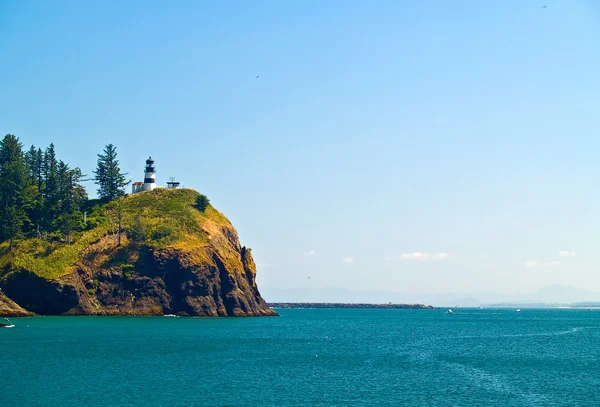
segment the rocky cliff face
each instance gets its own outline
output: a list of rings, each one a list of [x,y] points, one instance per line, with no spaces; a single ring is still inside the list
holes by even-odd
[[[41,315],[153,315],[174,314],[184,316],[273,316],[277,314],[267,306],[260,294],[256,282],[256,269],[250,249],[241,246],[236,231],[228,221],[205,220],[201,223],[203,240],[198,240],[197,236],[188,236],[163,247],[153,247],[132,243],[123,232],[120,246],[116,235],[107,235],[89,245],[64,275],[54,279],[47,279],[27,270],[15,269],[6,274],[0,281],[0,287],[10,299],[6,302],[12,306],[3,308],[0,295],[0,314],[15,315],[9,311],[26,309]]]
[[[9,298],[0,290],[0,316],[9,317],[16,317],[29,316],[32,314],[21,307]]]

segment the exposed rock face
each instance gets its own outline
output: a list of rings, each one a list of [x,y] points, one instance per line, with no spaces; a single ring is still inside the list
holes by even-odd
[[[208,245],[184,241],[165,248],[155,249],[135,246],[124,237],[122,246],[117,246],[115,236],[107,236],[90,246],[80,257],[69,273],[55,280],[47,280],[27,271],[13,270],[0,281],[0,287],[10,299],[5,297],[6,307],[0,294],[0,315],[14,315],[18,312],[26,312],[20,306],[41,315],[153,315],[174,314],[186,316],[276,316],[276,312],[269,308],[260,295],[256,282],[256,269],[250,250],[240,245],[237,233],[231,225],[215,224],[207,225]],[[132,266],[126,268],[117,264],[119,259]]]
[[[33,315],[21,307],[9,298],[0,290],[0,315],[6,317],[17,317],[28,316]]]

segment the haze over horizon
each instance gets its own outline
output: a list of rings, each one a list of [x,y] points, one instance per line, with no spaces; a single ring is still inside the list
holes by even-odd
[[[0,2],[0,11],[0,134],[15,134],[27,148],[31,144],[44,148],[53,141],[60,157],[91,175],[104,144],[115,143],[122,168],[135,181],[142,179],[144,160],[151,155],[156,161],[157,179],[163,186],[170,176],[207,195],[238,229],[242,243],[252,248],[258,267],[258,283],[268,301],[283,301],[267,294],[295,290],[373,291],[418,294],[489,293],[517,296],[558,284],[600,293],[600,261],[595,248],[600,236],[599,138],[600,5],[584,1],[560,2],[509,1],[498,3],[424,1],[419,3],[342,1],[285,3],[274,1],[210,3],[184,1],[173,4],[141,2]]]
[[[534,307],[543,306],[558,306],[590,304],[600,304],[600,293],[561,285],[550,285],[531,292],[524,293],[480,292],[402,292],[379,290],[351,290],[326,287],[320,288],[298,288],[282,289],[265,286],[261,287],[261,293],[273,303],[361,303],[384,304],[390,303],[397,304],[424,304],[439,307],[457,307],[502,306],[517,305]]]

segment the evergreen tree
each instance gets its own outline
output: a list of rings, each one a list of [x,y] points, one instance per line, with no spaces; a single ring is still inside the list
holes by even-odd
[[[71,170],[68,165],[61,160],[59,160],[57,166],[57,179],[56,198],[61,210],[61,212],[66,209],[74,209],[72,208],[65,208],[65,206],[70,206],[68,200],[70,188],[70,172]]]
[[[146,226],[143,222],[141,217],[139,213],[134,217],[129,230],[129,236],[132,242],[142,245],[146,240],[148,231]]]
[[[44,180],[42,194],[44,215],[42,224],[45,231],[52,231],[54,228],[54,222],[59,215],[61,210],[61,205],[59,193],[58,162],[56,156],[54,144],[50,144],[43,154],[43,160],[42,171]]]
[[[36,185],[29,185],[23,192],[23,209],[25,212],[27,220],[24,225],[23,230],[24,234],[29,237],[35,236],[40,238],[40,226],[43,216],[43,210],[42,203],[40,200],[41,195],[40,195]]]
[[[196,202],[196,208],[202,212],[205,212],[207,208],[210,203],[209,199],[205,195],[201,194],[197,197]]]
[[[73,233],[83,228],[83,221],[84,215],[79,211],[78,210],[71,212],[64,212],[60,214],[55,223],[58,231],[64,236],[66,242],[70,245],[73,241]]]
[[[41,148],[38,148],[36,153],[35,162],[35,178],[39,193],[41,193],[44,187],[44,176],[43,172],[44,166],[43,152],[42,152]]]
[[[108,144],[103,151],[103,154],[98,154],[97,168],[94,172],[95,176],[95,182],[99,187],[97,191],[101,199],[108,200],[112,200],[118,197],[125,195],[124,187],[130,183],[125,178],[126,174],[121,173],[119,166],[119,162],[117,159],[116,147],[112,144]]]
[[[28,174],[33,184],[37,179],[36,165],[37,161],[37,150],[33,144],[25,155],[25,161],[27,168]]]
[[[70,168],[68,164],[57,159],[54,144],[50,145],[44,152],[32,145],[27,152],[23,152],[22,145],[14,135],[7,135],[0,143],[0,241],[9,240],[11,249],[14,241],[24,235],[42,237],[42,231],[52,234],[57,233],[65,238],[68,243],[72,243],[73,233],[82,229],[84,216],[82,212],[87,199],[87,193],[81,183],[85,176],[79,168]]]
[[[14,135],[7,134],[0,143],[0,237],[4,240],[10,240],[10,248],[12,249],[13,241],[21,236],[24,224],[29,222],[24,209],[28,202],[23,202],[27,195],[23,193],[27,189],[29,182],[24,156],[22,150],[22,145]]]
[[[84,176],[79,168],[71,169],[67,164],[60,160],[57,167],[58,185],[58,200],[60,208],[59,213],[53,224],[53,228],[61,233],[66,239],[68,243],[72,243],[72,233],[80,230],[83,226],[83,216],[81,209],[87,199],[87,193],[84,188],[80,183]]]
[[[24,212],[14,203],[3,208],[3,211],[0,225],[4,239],[9,239],[9,250],[12,251],[14,240],[20,238],[22,235],[22,228],[26,218]]]
[[[25,154],[25,164],[27,168],[27,174],[29,178],[29,185],[27,189],[24,193],[26,197],[24,200],[27,204],[24,209],[31,224],[25,225],[24,231],[26,235],[35,236],[40,236],[39,230],[44,212],[44,207],[42,194],[44,185],[43,170],[43,155],[42,150],[32,145]]]
[[[58,176],[57,171],[58,163],[56,157],[55,148],[53,143],[48,147],[43,154],[42,171],[44,182],[44,186],[43,193],[45,198],[52,198],[56,195],[58,188]]]
[[[27,153],[25,153],[25,159],[29,180],[29,186],[25,193],[26,197],[25,201],[29,204],[24,208],[31,224],[24,230],[26,234],[39,236],[39,229],[43,214],[43,201],[42,197],[43,175],[43,154],[41,150],[32,145]]]
[[[86,181],[84,178],[88,175],[83,174],[79,167],[75,167],[74,169],[69,169],[66,175],[67,186],[66,195],[64,198],[63,206],[65,210],[74,211],[81,210],[88,198],[87,192],[81,182]]]

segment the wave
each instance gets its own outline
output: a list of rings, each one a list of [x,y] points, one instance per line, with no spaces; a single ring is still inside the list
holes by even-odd
[[[549,401],[546,396],[527,392],[509,383],[507,379],[502,375],[491,373],[482,369],[454,362],[441,362],[447,367],[451,369],[456,373],[460,374],[476,386],[485,390],[493,392],[517,396],[523,400],[523,404],[528,406],[547,405]]]

